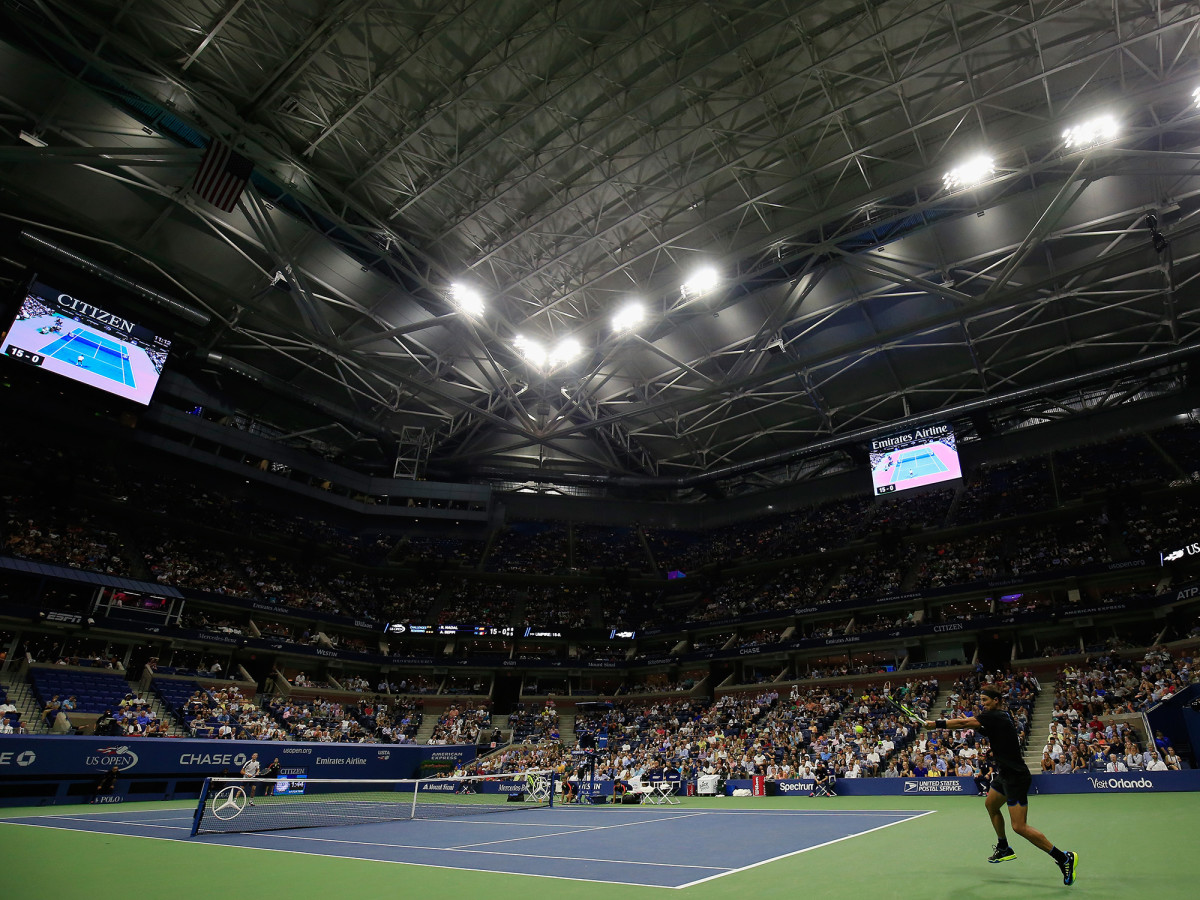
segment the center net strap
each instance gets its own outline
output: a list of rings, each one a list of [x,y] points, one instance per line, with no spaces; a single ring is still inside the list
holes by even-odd
[[[534,771],[490,776],[392,780],[224,778],[206,780],[194,818],[192,834],[237,833],[458,817],[550,807],[553,802],[553,774],[549,771]]]

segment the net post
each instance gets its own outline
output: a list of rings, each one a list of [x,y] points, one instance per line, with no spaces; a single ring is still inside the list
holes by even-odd
[[[549,775],[549,783],[548,808],[553,808],[554,806],[556,787],[557,773],[552,771]]]
[[[417,801],[419,796],[420,780],[418,779],[412,779],[413,797],[409,819],[415,819],[416,815]]]
[[[212,779],[210,777],[206,777],[203,783],[200,794],[199,801],[193,819],[190,836],[195,837],[198,832],[204,808],[207,800]]]

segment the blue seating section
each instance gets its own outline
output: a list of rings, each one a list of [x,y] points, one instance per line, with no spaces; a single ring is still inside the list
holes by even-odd
[[[77,712],[99,714],[107,710],[115,711],[126,695],[135,690],[120,674],[109,672],[83,672],[34,668],[29,671],[35,698],[43,709],[56,694],[62,700],[72,695],[76,697],[76,708]]]

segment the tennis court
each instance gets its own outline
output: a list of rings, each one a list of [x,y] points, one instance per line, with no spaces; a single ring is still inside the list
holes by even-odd
[[[948,468],[932,451],[923,447],[920,452],[903,455],[899,458],[894,468],[891,480],[894,483],[901,480],[946,472]]]
[[[76,328],[69,333],[59,337],[41,349],[40,353],[67,363],[78,365],[106,378],[131,387],[136,386],[128,357],[122,347],[116,342],[81,328]]]
[[[528,900],[536,890],[584,900],[625,900],[677,889],[702,900],[814,897],[833,900],[867,897],[990,899],[1072,897],[1152,896],[1157,900],[1180,900],[1196,896],[1191,847],[1200,824],[1200,807],[1192,793],[1147,795],[1054,795],[1035,798],[1030,822],[1081,852],[1080,880],[1068,889],[1048,856],[1018,843],[1018,859],[997,866],[985,863],[992,839],[980,801],[967,797],[685,799],[679,807],[554,808],[447,820],[421,820],[264,834],[188,837],[195,803],[179,802],[9,810],[0,813],[0,844],[6,864],[5,897],[87,896],[91,900],[128,897],[132,890],[148,900],[189,900],[221,895],[262,899],[354,896],[355,900],[394,899],[398,894],[436,898],[480,894],[490,900]]]
[[[186,809],[53,813],[7,820],[9,824],[91,831],[103,834],[186,841],[439,868],[561,878],[631,886],[681,888],[928,815],[928,811],[846,810],[827,809],[791,810],[648,809],[641,807],[594,808],[564,807],[522,811],[518,803],[512,812],[421,820],[285,830],[261,833],[189,836],[193,815]]]

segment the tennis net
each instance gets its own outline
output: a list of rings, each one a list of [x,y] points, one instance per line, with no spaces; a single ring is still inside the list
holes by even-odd
[[[457,817],[549,807],[553,801],[553,774],[547,770],[485,776],[392,780],[218,778],[206,779],[195,814],[191,834],[236,833]]]
[[[91,336],[81,332],[76,334],[72,335],[73,343],[95,348],[102,352],[124,359],[126,355],[122,349],[116,349],[92,339]]]

